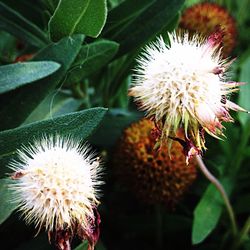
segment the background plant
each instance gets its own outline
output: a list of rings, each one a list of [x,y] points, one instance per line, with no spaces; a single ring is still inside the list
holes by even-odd
[[[178,27],[180,15],[185,8],[201,1],[191,0],[138,0],[88,0],[84,1],[70,0],[25,0],[21,1],[3,0],[0,3],[0,120],[0,165],[0,239],[7,245],[7,249],[52,249],[47,240],[46,235],[42,232],[34,239],[35,232],[32,226],[26,226],[16,213],[12,213],[15,209],[15,204],[8,203],[10,192],[6,187],[8,181],[6,177],[10,170],[6,168],[7,161],[14,157],[17,148],[43,133],[53,133],[70,134],[91,142],[102,155],[106,162],[105,173],[105,183],[100,211],[102,219],[101,228],[101,238],[96,248],[103,249],[228,249],[228,247],[250,249],[249,229],[250,197],[249,192],[250,122],[249,115],[242,113],[235,115],[235,123],[226,125],[226,139],[219,142],[207,137],[207,151],[204,155],[204,159],[209,169],[221,182],[229,195],[236,217],[239,229],[239,233],[236,238],[232,237],[228,218],[222,199],[216,190],[201,174],[189,192],[174,211],[169,211],[163,207],[155,205],[146,205],[138,200],[115,178],[112,162],[117,142],[124,128],[143,116],[127,96],[127,89],[130,84],[136,57],[143,46],[160,34],[167,40],[166,32]],[[232,72],[234,80],[249,83],[241,87],[240,93],[231,97],[243,107],[250,110],[250,83],[249,14],[250,1],[217,0],[213,1],[225,7],[235,19],[238,28],[237,45],[230,56],[239,58],[234,64]],[[83,249],[87,247],[76,240],[73,243],[73,249]]]

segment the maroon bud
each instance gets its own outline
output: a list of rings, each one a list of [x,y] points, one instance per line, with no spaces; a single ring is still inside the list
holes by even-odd
[[[49,232],[49,238],[51,242],[55,247],[58,250],[71,250],[70,241],[71,243],[72,237],[72,232],[68,229],[59,229],[61,230],[56,230],[53,232]]]
[[[100,215],[95,207],[93,209],[94,214],[94,218],[89,218],[89,228],[88,230],[84,229],[79,224],[77,233],[80,239],[89,241],[88,242],[88,250],[94,250],[94,248],[99,238],[100,234],[100,228],[99,226],[101,222]]]
[[[223,36],[224,36],[223,32],[224,33],[220,27],[216,29],[218,30],[214,32],[208,37],[208,42],[212,47],[219,46],[222,44]]]
[[[22,171],[18,171],[16,172],[11,175],[11,179],[16,180],[22,178],[25,174],[26,173]]]

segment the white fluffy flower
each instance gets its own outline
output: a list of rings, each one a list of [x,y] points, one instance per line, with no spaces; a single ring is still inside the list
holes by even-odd
[[[225,74],[231,62],[221,58],[219,46],[220,40],[220,35],[215,33],[206,39],[196,35],[191,36],[184,31],[179,34],[169,34],[170,44],[166,45],[162,37],[159,37],[157,41],[147,46],[142,54],[138,59],[138,64],[133,85],[129,92],[130,95],[134,97],[141,109],[146,111],[148,117],[153,118],[160,133],[159,144],[171,138],[175,138],[177,130],[181,127],[184,129],[186,140],[190,142],[197,148],[197,152],[205,148],[203,132],[204,130],[214,137],[219,137],[223,135],[221,121],[232,121],[228,111],[231,109],[245,111],[237,105],[227,100],[231,92],[236,91],[236,87],[242,83],[230,82],[226,80]]]
[[[98,204],[97,195],[97,188],[101,183],[98,176],[100,171],[99,165],[99,161],[86,145],[82,146],[76,141],[69,138],[61,138],[57,136],[46,137],[45,138],[17,151],[19,159],[10,163],[10,167],[16,172],[11,176],[16,182],[10,186],[13,191],[15,201],[19,203],[19,210],[23,213],[25,218],[28,223],[34,222],[38,228],[44,227],[50,232],[57,232],[65,230],[72,232],[77,230],[77,232],[82,231],[84,235],[79,235],[83,238],[89,237],[89,233],[94,230],[94,225],[90,223],[95,221],[95,209]]]

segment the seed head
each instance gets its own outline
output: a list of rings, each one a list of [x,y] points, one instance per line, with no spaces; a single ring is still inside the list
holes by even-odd
[[[12,161],[9,165],[15,171],[11,178],[17,181],[9,186],[13,191],[13,200],[19,204],[19,208],[28,224],[34,223],[37,228],[45,227],[58,249],[70,249],[66,247],[75,232],[82,239],[87,239],[92,247],[94,242],[100,221],[96,224],[97,213],[96,208],[99,203],[97,197],[97,188],[101,183],[98,176],[100,171],[99,161],[86,145],[82,146],[76,141],[69,138],[61,138],[58,136],[45,137],[41,140],[37,141],[33,144],[18,150],[18,160]]]
[[[208,36],[217,31],[220,31],[222,35],[222,54],[224,58],[228,57],[236,44],[237,30],[235,22],[233,18],[227,10],[221,6],[215,3],[203,2],[205,3],[199,3],[192,6],[186,9],[183,13],[181,17],[180,26],[182,29],[186,29],[192,32],[197,32],[205,36]]]
[[[219,33],[214,33],[206,39],[198,35],[194,35],[190,36],[187,32],[169,34],[170,44],[167,46],[161,37],[155,42],[147,46],[142,54],[138,59],[138,66],[135,73],[133,85],[128,93],[138,102],[139,108],[147,112],[147,116],[153,119],[159,134],[157,144],[162,145],[167,139],[171,144],[171,140],[176,138],[176,134],[179,128],[183,128],[185,135],[185,141],[189,148],[188,153],[193,152],[189,157],[200,152],[205,146],[204,131],[217,138],[221,138],[223,135],[221,121],[232,122],[233,120],[229,113],[229,109],[246,111],[237,105],[228,100],[230,93],[235,92],[241,83],[232,82],[226,79],[226,73],[231,62],[221,58],[221,51],[219,47],[221,37]]]
[[[154,123],[148,119],[143,119],[132,124],[125,130],[114,155],[115,157],[115,165],[119,179],[128,186],[138,199],[143,201],[148,204],[163,204],[170,208],[174,208],[183,196],[188,190],[191,185],[196,178],[196,167],[193,161],[191,161],[188,167],[185,161],[185,157],[182,152],[183,148],[178,142],[174,141],[171,150],[171,158],[169,157],[167,144],[163,145],[159,151],[153,149],[155,141],[154,136]],[[179,134],[180,138],[184,134],[180,132]]]

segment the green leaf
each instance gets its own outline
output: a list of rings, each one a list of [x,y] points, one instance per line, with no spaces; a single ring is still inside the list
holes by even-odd
[[[6,93],[1,96],[0,105],[1,105],[0,116],[1,121],[0,126],[1,129],[13,128],[21,124],[27,117],[46,96],[53,91],[60,81],[64,79],[68,70],[75,59],[80,50],[83,39],[83,35],[73,35],[75,36],[65,38],[55,44],[50,45],[41,51],[32,60],[39,61],[53,60],[61,65],[60,69],[52,75],[37,81],[32,84],[27,85],[13,91]]]
[[[90,135],[97,127],[102,120],[107,110],[103,108],[94,108],[86,110],[72,113],[68,114],[52,119],[36,122],[20,127],[11,130],[7,130],[0,133],[0,175],[4,175],[9,169],[5,166],[7,161],[12,157],[13,157],[17,149],[22,145],[26,145],[42,135],[46,134],[48,135],[57,133],[60,135],[71,135],[74,137],[78,137],[85,141]]]
[[[243,250],[249,250],[250,248],[250,239],[246,239],[243,243]]]
[[[206,190],[204,194],[194,211],[194,216],[192,232],[192,243],[195,244],[201,243],[215,228],[218,222],[221,215],[224,204],[220,194],[213,184],[210,184]],[[232,187],[232,181],[228,178],[223,178],[221,182],[228,194],[231,193]]]
[[[23,125],[37,121],[44,120],[44,119],[55,118],[58,116],[77,111],[81,104],[82,104],[82,100],[76,99],[71,96],[71,92],[70,94],[56,91],[55,93],[52,92],[51,94],[47,96],[29,116],[24,122]]]
[[[114,146],[114,145],[120,137],[122,134],[123,130],[131,124],[131,123],[136,121],[141,118],[143,114],[138,112],[121,112],[121,110],[113,109],[111,109],[107,114],[104,119],[101,125],[99,130],[88,140],[93,144],[104,147],[109,147]]]
[[[60,0],[42,0],[43,4],[45,5],[47,9],[50,13],[54,13],[55,10],[58,5],[59,1]]]
[[[109,62],[117,52],[119,46],[116,42],[105,40],[100,40],[83,46],[82,47],[73,65],[75,68],[69,73],[67,81],[73,83],[77,83],[83,79],[85,77],[95,72]]]
[[[43,47],[48,43],[48,39],[44,32],[38,27],[34,24],[25,18],[17,12],[6,5],[4,3],[0,2],[0,28],[8,32],[22,40],[24,40],[33,45],[37,47]]]
[[[16,11],[21,15],[36,25],[42,29],[44,29],[42,27],[47,24],[43,18],[44,7],[43,9],[42,6],[41,1],[37,1],[35,5],[31,0],[24,0],[20,1],[12,0],[0,0],[9,7]]]
[[[125,24],[129,24],[131,22],[138,16],[142,13],[149,7],[153,4],[154,0],[140,0],[136,1],[128,0],[120,4],[116,7],[109,11],[108,16],[107,24],[104,28],[103,33],[107,36],[115,36],[116,32],[119,32],[119,29],[122,29]]]
[[[101,240],[99,240],[96,245],[95,248],[97,250],[106,250],[107,249],[104,245]]]
[[[106,0],[84,0],[86,1],[78,0],[61,0],[58,5],[49,23],[49,28],[50,36],[53,41],[56,41],[65,36],[75,34],[85,34],[86,36],[97,37],[100,33],[104,25],[106,20],[107,12]]]
[[[0,94],[4,93],[22,86],[26,84],[30,83],[43,78],[49,75],[50,75],[59,69],[60,65],[58,63],[50,61],[44,61],[42,62],[28,62],[18,63],[1,66],[0,67]]]
[[[239,101],[239,105],[244,108],[248,110],[250,110],[250,102],[249,98],[250,94],[250,70],[249,72],[250,64],[250,56],[248,56],[246,60],[241,64],[240,73],[240,77],[239,81],[244,82],[247,84],[240,86]],[[249,114],[241,112],[238,112],[238,116],[241,123],[244,126],[248,123],[250,116]]]
[[[85,239],[85,241],[79,245],[75,248],[73,249],[76,250],[87,250],[88,248],[88,243]],[[95,250],[106,250],[106,249],[101,241],[99,240],[96,245],[95,248]]]
[[[88,243],[89,242],[85,241],[79,245],[75,248],[73,249],[76,250],[87,250],[88,248]]]
[[[137,1],[129,0],[124,2],[110,12],[108,16],[107,24],[103,32],[104,37],[115,41],[120,44],[120,48],[117,56],[120,56],[132,50],[137,48],[143,44],[148,40],[158,33],[161,29],[167,26],[169,22],[172,22],[175,17],[182,6],[185,0],[178,0],[168,1],[164,0],[152,1],[148,0],[143,0]]]
[[[1,60],[2,58],[6,60],[12,61],[15,59],[9,59],[12,53],[11,52],[15,49],[13,49],[16,45],[16,38],[10,34],[4,31],[0,31],[0,38],[1,36],[0,43],[0,56]]]
[[[185,6],[186,8],[198,3],[200,3],[200,0],[186,0],[185,2]]]
[[[11,214],[16,208],[16,204],[14,202],[10,202],[10,201],[12,198],[12,192],[7,187],[11,182],[11,180],[9,179],[0,179],[0,217],[0,224],[2,224]]]

